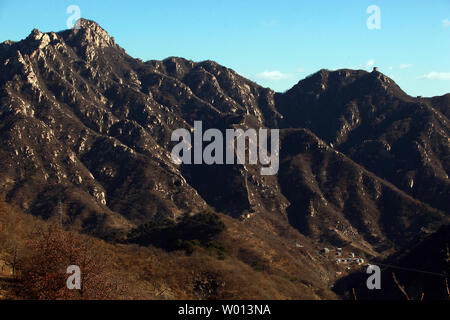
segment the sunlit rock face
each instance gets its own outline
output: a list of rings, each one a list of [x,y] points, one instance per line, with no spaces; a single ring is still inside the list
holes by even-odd
[[[434,229],[447,218],[449,193],[449,144],[448,99],[441,97],[420,100],[409,97],[390,79],[380,73],[350,70],[320,71],[301,81],[286,93],[275,93],[212,61],[195,62],[174,57],[159,61],[143,61],[131,57],[95,22],[82,19],[78,30],[44,33],[34,29],[25,40],[0,44],[0,155],[0,191],[9,202],[16,203],[28,212],[48,218],[54,214],[59,200],[63,203],[66,222],[80,229],[101,233],[130,227],[154,219],[174,219],[185,213],[214,209],[235,217],[250,216],[283,220],[313,238],[343,243],[353,242],[369,250],[381,250],[394,244],[403,245],[424,226]],[[256,128],[280,129],[280,170],[276,176],[261,176],[261,165],[176,165],[171,160],[171,133],[178,128],[193,129],[194,121],[202,121],[205,128]]]

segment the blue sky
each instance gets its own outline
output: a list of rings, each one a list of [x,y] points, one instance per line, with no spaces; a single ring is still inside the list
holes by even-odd
[[[409,1],[349,0],[343,1],[261,0],[219,1],[193,0],[107,1],[103,0],[75,1],[38,1],[0,0],[0,41],[24,39],[34,27],[44,32],[63,30],[70,15],[65,11],[70,4],[79,6],[82,17],[97,21],[131,56],[145,60],[163,59],[169,56],[179,56],[198,61],[210,59],[235,70],[242,75],[277,91],[284,91],[308,75],[321,69],[358,68],[370,70],[377,65],[382,72],[391,77],[409,94],[426,96],[441,95],[450,92],[450,0]],[[365,23],[372,14],[365,12],[371,4],[380,7],[381,29],[369,29]]]

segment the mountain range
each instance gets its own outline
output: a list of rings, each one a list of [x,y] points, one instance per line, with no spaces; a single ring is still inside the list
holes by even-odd
[[[392,254],[405,251],[449,222],[450,202],[450,94],[429,98],[408,96],[394,81],[375,69],[371,72],[360,70],[321,70],[300,81],[288,91],[279,93],[263,87],[212,61],[195,62],[178,57],[146,61],[131,57],[95,22],[81,18],[80,29],[43,33],[35,29],[26,39],[17,42],[9,41],[0,44],[0,193],[8,203],[18,206],[23,212],[46,219],[58,214],[58,208],[62,206],[62,222],[66,227],[111,241],[121,238],[131,229],[150,222],[157,224],[168,219],[175,221],[185,215],[208,211],[217,212],[232,227],[228,229],[237,249],[250,242],[270,265],[283,250],[302,253],[300,263],[295,253],[288,258],[313,273],[304,277],[321,279],[307,285],[317,291],[307,297],[335,297],[330,288],[340,267],[318,252],[323,248],[342,247],[368,259],[383,259]],[[260,165],[175,165],[171,159],[171,133],[178,128],[193,129],[194,121],[202,121],[204,128],[280,129],[280,167],[277,176],[260,175]],[[327,293],[316,294],[319,286]]]

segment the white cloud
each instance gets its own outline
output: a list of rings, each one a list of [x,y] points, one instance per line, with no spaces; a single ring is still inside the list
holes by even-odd
[[[372,68],[375,64],[375,60],[373,59],[371,59],[367,61],[366,64],[360,65],[355,67],[355,69],[368,69]]]
[[[299,73],[300,73],[304,72],[304,68],[300,67],[301,68],[296,69],[296,72]]]
[[[370,61],[369,59],[365,66],[365,68],[370,68],[374,66],[375,65],[375,61],[374,59],[370,59]]]
[[[450,80],[450,72],[429,72],[429,73],[419,77],[419,79],[424,79],[441,80]]]
[[[387,68],[390,70],[403,70],[409,68],[413,66],[412,64],[401,64],[397,66],[391,66]]]
[[[449,19],[445,19],[442,21],[442,25],[445,27],[450,27],[450,20]]]
[[[402,70],[402,69],[406,69],[412,67],[412,64],[400,64],[398,68]]]
[[[265,21],[265,19],[262,23],[263,26],[267,26],[272,27],[278,26],[278,22],[275,20]]]
[[[256,78],[260,80],[277,81],[294,78],[292,74],[284,73],[283,73],[277,70],[271,71],[266,71],[268,70],[265,71],[260,73],[255,76]]]

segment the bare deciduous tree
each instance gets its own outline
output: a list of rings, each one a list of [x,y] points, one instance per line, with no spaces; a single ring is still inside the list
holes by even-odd
[[[397,279],[395,274],[396,273],[392,272],[392,276],[395,283],[406,298],[407,300],[411,300],[406,291],[404,287],[404,286],[401,285]]]
[[[71,232],[65,232],[56,223],[40,230],[36,240],[28,241],[27,246],[30,252],[29,257],[20,264],[20,273],[19,278],[20,292],[25,298],[53,300],[64,299],[111,299],[118,298],[125,293],[126,289],[112,273],[106,256],[99,253],[94,248],[88,239]],[[76,265],[81,268],[81,290],[69,290],[66,286],[66,282],[69,275],[66,274],[67,266]]]

